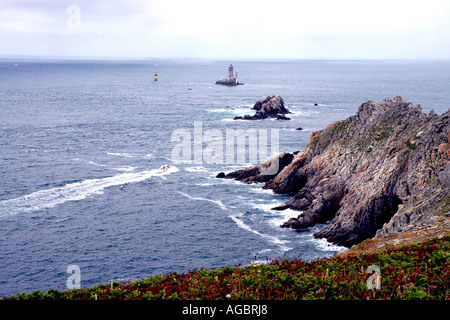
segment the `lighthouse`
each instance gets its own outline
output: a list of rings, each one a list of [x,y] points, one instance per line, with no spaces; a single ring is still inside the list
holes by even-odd
[[[228,86],[232,86],[243,85],[243,83],[239,83],[237,80],[237,71],[234,77],[234,69],[232,64],[230,64],[228,68],[228,77],[221,80],[216,81],[215,85],[216,84],[224,85]]]
[[[228,74],[228,79],[231,79],[229,80],[233,79],[234,72],[233,71],[233,67],[231,63],[228,69],[229,73]]]

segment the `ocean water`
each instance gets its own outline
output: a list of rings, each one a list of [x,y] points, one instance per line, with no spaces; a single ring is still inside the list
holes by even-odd
[[[305,148],[313,131],[354,114],[361,103],[369,99],[377,101],[398,95],[421,106],[427,114],[432,108],[439,114],[448,110],[450,98],[450,61],[257,61],[161,60],[131,61],[79,61],[2,59],[0,63],[0,296],[9,296],[18,292],[66,288],[68,265],[78,265],[81,271],[81,286],[86,287],[119,279],[134,280],[157,274],[240,265],[288,256],[311,260],[332,255],[343,248],[312,236],[322,225],[302,231],[279,228],[280,224],[299,213],[291,210],[272,212],[271,208],[288,200],[290,196],[273,194],[270,190],[261,190],[261,184],[247,185],[234,181],[214,178],[220,171],[228,172],[255,164],[249,157],[225,163],[209,163],[208,157],[194,163],[174,163],[172,154],[177,142],[171,138],[175,131],[181,130],[191,136],[194,146],[195,124],[201,123],[203,133],[215,129],[216,141],[223,142],[228,129],[278,132],[280,152],[301,150]],[[253,114],[250,109],[256,101],[273,94],[281,94],[290,112],[291,121],[232,121],[236,115]],[[244,86],[232,87],[215,86],[213,82],[226,76],[229,62],[233,64]],[[172,165],[166,173],[158,169],[164,164]],[[156,70],[160,81],[152,81]],[[295,131],[300,126],[305,130]]]

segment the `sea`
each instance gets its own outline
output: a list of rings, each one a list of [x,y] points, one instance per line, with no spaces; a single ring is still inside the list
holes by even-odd
[[[159,274],[182,273],[192,270],[242,266],[291,257],[309,261],[334,255],[344,248],[312,236],[323,224],[302,231],[280,228],[283,222],[302,213],[291,210],[277,211],[270,209],[289,200],[290,195],[278,195],[262,188],[263,184],[245,184],[233,180],[216,178],[216,174],[246,168],[278,153],[299,151],[306,147],[313,132],[355,114],[359,106],[367,100],[379,101],[399,95],[415,104],[420,104],[425,114],[433,110],[439,114],[448,111],[450,98],[450,61],[390,61],[340,60],[236,61],[189,59],[119,60],[5,59],[0,59],[0,297],[38,290],[66,290],[74,266],[78,267],[79,285],[85,287],[119,281],[132,281]],[[245,157],[227,156],[231,149],[219,147],[228,144],[226,132],[251,132],[268,140],[267,154],[256,159],[244,147]],[[235,116],[252,115],[254,102],[275,94],[280,95],[291,112],[289,121],[269,119],[253,121],[233,120]],[[215,81],[227,77],[230,62],[243,85],[232,87],[215,85]],[[252,143],[249,138],[245,144],[250,149]],[[168,164],[168,171],[160,168]],[[155,71],[159,81],[154,81]]]

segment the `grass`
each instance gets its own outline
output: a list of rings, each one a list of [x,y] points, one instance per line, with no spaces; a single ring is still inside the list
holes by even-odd
[[[198,299],[219,300],[234,299],[259,300],[304,299],[346,300],[350,299],[365,300],[379,299],[386,300],[404,300],[417,299],[450,300],[450,236],[417,244],[412,244],[395,249],[387,249],[375,253],[346,256],[339,255],[329,258],[309,262],[298,259],[284,259],[271,261],[266,264],[254,264],[244,267],[227,267],[211,270],[195,270],[181,274],[175,273],[154,276],[137,281],[100,285],[89,288],[75,289],[64,291],[53,290],[19,294],[4,299],[11,300],[107,300],[115,299],[128,300],[180,299],[194,300]],[[367,279],[371,275],[365,272],[370,265],[377,265],[381,272],[381,289],[367,289]]]

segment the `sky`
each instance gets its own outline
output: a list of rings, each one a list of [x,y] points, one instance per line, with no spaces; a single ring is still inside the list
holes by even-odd
[[[228,0],[224,1],[210,0],[157,0],[0,0],[0,56],[66,57],[124,59],[175,58],[250,59],[450,59],[450,0],[409,1],[383,0],[362,1],[346,0],[333,1],[329,0],[290,1],[282,0]]]

